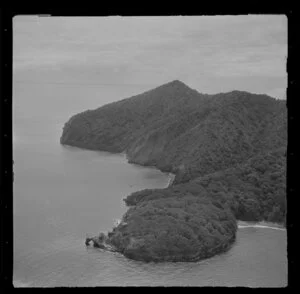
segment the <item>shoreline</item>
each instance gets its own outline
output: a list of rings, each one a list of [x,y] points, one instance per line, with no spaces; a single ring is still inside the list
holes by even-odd
[[[125,159],[128,164],[134,165],[138,167],[153,169],[157,170],[166,175],[170,178],[169,179],[167,186],[164,188],[167,188],[171,186],[175,180],[176,174],[170,172],[164,171],[160,169],[154,165],[145,165],[133,162],[130,162],[130,159],[129,159],[127,154],[126,151],[123,151],[118,153],[106,151],[101,151],[103,150],[89,148],[79,147],[74,145],[70,145],[63,143],[61,143],[61,145],[67,148],[73,149],[87,150],[96,152],[101,153],[104,155],[116,155],[121,157]]]
[[[102,151],[97,149],[92,149],[75,146],[66,144],[61,144],[61,145],[69,147],[77,148],[83,150],[88,150],[115,155],[119,155],[119,156],[124,158],[127,162],[129,164],[135,165],[139,167],[150,168],[155,169],[169,176],[169,180],[167,185],[165,188],[171,187],[175,179],[176,175],[170,172],[166,172],[162,170],[155,166],[151,166],[139,164],[138,163],[130,162],[130,160],[127,155],[126,151],[120,152],[118,153],[106,151]],[[278,223],[274,223],[265,221],[243,221],[237,220],[237,229],[251,228],[255,228],[270,229],[286,231],[286,227],[282,224]]]
[[[277,230],[281,230],[286,231],[286,227],[284,227],[284,225],[279,223],[275,223],[263,221],[256,222],[248,221],[239,221],[239,220],[237,221],[238,229],[249,228],[264,228]]]

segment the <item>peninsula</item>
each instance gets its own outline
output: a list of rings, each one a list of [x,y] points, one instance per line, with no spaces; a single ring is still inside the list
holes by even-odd
[[[162,171],[175,174],[175,178],[171,185],[164,189],[148,189],[132,193],[124,199],[128,209],[121,222],[107,236],[106,243],[129,258],[144,261],[197,261],[228,250],[234,241],[237,228],[237,220],[246,221],[263,221],[276,222],[285,224],[286,204],[286,161],[287,129],[287,113],[285,101],[275,99],[266,95],[237,91],[210,95],[201,93],[176,80],[138,95],[108,104],[94,110],[88,110],[71,117],[64,127],[60,143],[87,149],[106,151],[114,153],[125,152],[129,162],[145,166],[154,166]]]

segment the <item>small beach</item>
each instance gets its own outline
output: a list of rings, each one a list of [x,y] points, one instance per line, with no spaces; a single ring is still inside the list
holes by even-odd
[[[286,229],[283,224],[274,223],[270,222],[260,221],[262,222],[252,222],[238,221],[238,227],[239,229],[246,228],[254,227],[255,228],[274,229],[279,230],[283,230],[285,231]]]

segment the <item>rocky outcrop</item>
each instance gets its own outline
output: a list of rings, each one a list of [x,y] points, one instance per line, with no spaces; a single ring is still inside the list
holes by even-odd
[[[117,249],[112,246],[108,237],[104,233],[100,233],[98,236],[90,237],[86,237],[85,245],[88,246],[92,243],[93,247],[106,250],[109,251],[117,251]]]

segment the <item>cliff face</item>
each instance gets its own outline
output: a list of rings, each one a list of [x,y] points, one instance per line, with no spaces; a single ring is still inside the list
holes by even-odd
[[[125,201],[130,208],[123,218],[124,222],[109,233],[109,242],[120,252],[132,259],[148,261],[193,261],[208,257],[228,249],[234,240],[237,227],[236,220],[265,220],[285,223],[286,202],[285,197],[285,153],[287,142],[287,114],[285,101],[279,101],[267,96],[238,91],[213,95],[200,94],[179,81],[174,81],[142,94],[75,115],[65,124],[60,143],[84,148],[112,152],[126,152],[129,162],[138,164],[155,166],[161,170],[175,173],[176,177],[171,186],[165,189],[157,189],[138,191],[128,196]]]

